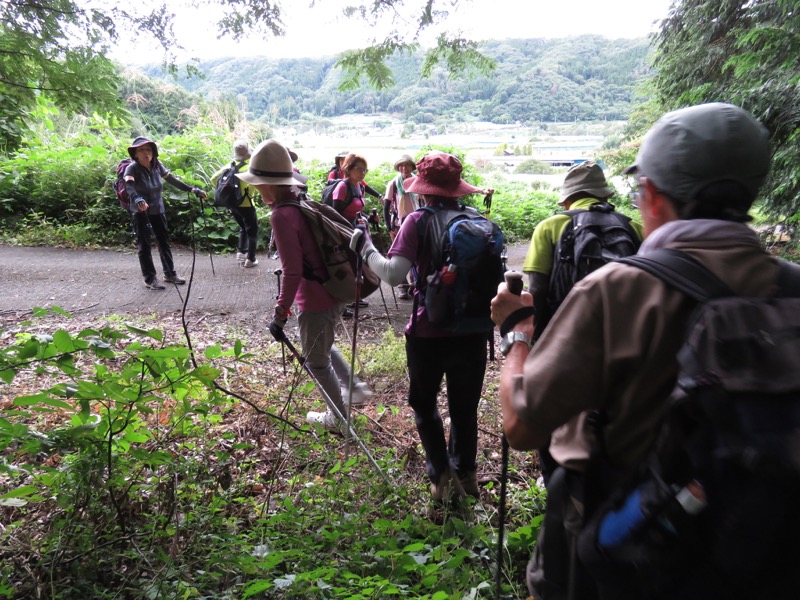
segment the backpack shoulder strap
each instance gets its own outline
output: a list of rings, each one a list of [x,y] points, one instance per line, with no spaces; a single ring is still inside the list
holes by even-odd
[[[715,275],[688,254],[679,250],[666,248],[662,248],[644,255],[638,255],[621,258],[616,261],[639,268],[657,277],[670,286],[702,303],[708,299],[735,295],[733,291]]]
[[[779,288],[778,295],[784,297],[800,297],[800,265],[781,259],[779,259],[779,267],[778,284]]]

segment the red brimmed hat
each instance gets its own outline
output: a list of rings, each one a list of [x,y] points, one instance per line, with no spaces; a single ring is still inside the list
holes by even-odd
[[[435,195],[454,198],[481,191],[460,178],[464,168],[457,157],[444,153],[436,153],[422,158],[416,165],[418,173],[415,177],[408,178],[404,180],[403,186],[407,192],[428,195]]]

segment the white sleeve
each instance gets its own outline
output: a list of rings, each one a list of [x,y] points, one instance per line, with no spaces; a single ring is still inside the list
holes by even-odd
[[[383,257],[378,251],[370,253],[366,261],[367,266],[382,280],[392,286],[395,286],[406,281],[406,276],[412,265],[410,260],[397,254],[390,259]]]

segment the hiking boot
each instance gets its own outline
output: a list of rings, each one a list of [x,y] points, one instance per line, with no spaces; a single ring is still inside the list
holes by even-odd
[[[399,299],[406,300],[410,299],[411,297],[407,289],[402,289],[399,294],[398,297]]]
[[[339,420],[331,411],[319,412],[311,411],[307,413],[306,418],[307,422],[311,425],[320,425],[325,430],[332,433],[341,434],[341,425]]]
[[[258,265],[258,260],[257,258],[253,260],[247,259],[246,259],[243,266],[246,268],[250,268],[254,267]]]
[[[354,385],[352,395],[351,406],[361,406],[365,404],[373,394],[373,392],[366,383],[362,381]],[[350,397],[348,387],[341,387],[342,400],[346,403]]]
[[[359,300],[358,306],[361,308],[368,307],[369,305],[366,301],[362,300]],[[347,304],[347,308],[350,309],[355,308],[355,303]]]
[[[480,498],[480,490],[478,484],[476,471],[471,471],[459,477],[459,481],[466,495],[476,498]]]
[[[144,285],[151,290],[165,290],[165,286],[158,280],[159,279],[155,277],[148,282],[147,280]]]
[[[353,317],[353,313],[349,308],[345,308],[341,316],[346,319],[352,318]]]
[[[170,275],[165,275],[164,280],[169,283],[177,284],[178,285],[182,285],[186,283],[186,280],[176,274]]]
[[[437,480],[431,484],[431,492],[434,503],[439,504],[445,504],[449,503],[455,499],[456,493],[453,484],[453,479],[451,471],[449,469],[441,474]]]
[[[247,259],[247,255],[246,254],[241,252],[237,252],[236,255],[236,260],[239,262],[243,262]]]
[[[275,260],[279,259],[279,254],[277,251],[273,253],[270,258],[273,260]]]

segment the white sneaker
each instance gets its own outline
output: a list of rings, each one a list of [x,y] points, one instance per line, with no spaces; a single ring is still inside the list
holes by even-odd
[[[236,260],[239,262],[243,262],[247,259],[247,255],[245,253],[237,252],[236,256]]]
[[[257,258],[252,261],[248,259],[245,260],[243,266],[246,268],[250,268],[254,267],[258,265],[258,260]]]
[[[331,411],[319,412],[311,411],[307,413],[306,419],[309,424],[314,425],[319,425],[327,431],[334,433],[341,434],[341,427],[338,419]]]
[[[366,383],[362,381],[354,385],[352,396],[351,406],[361,406],[367,403],[369,399],[373,394],[373,392]],[[346,403],[350,399],[349,392],[349,388],[345,386],[341,388],[342,399]]]

